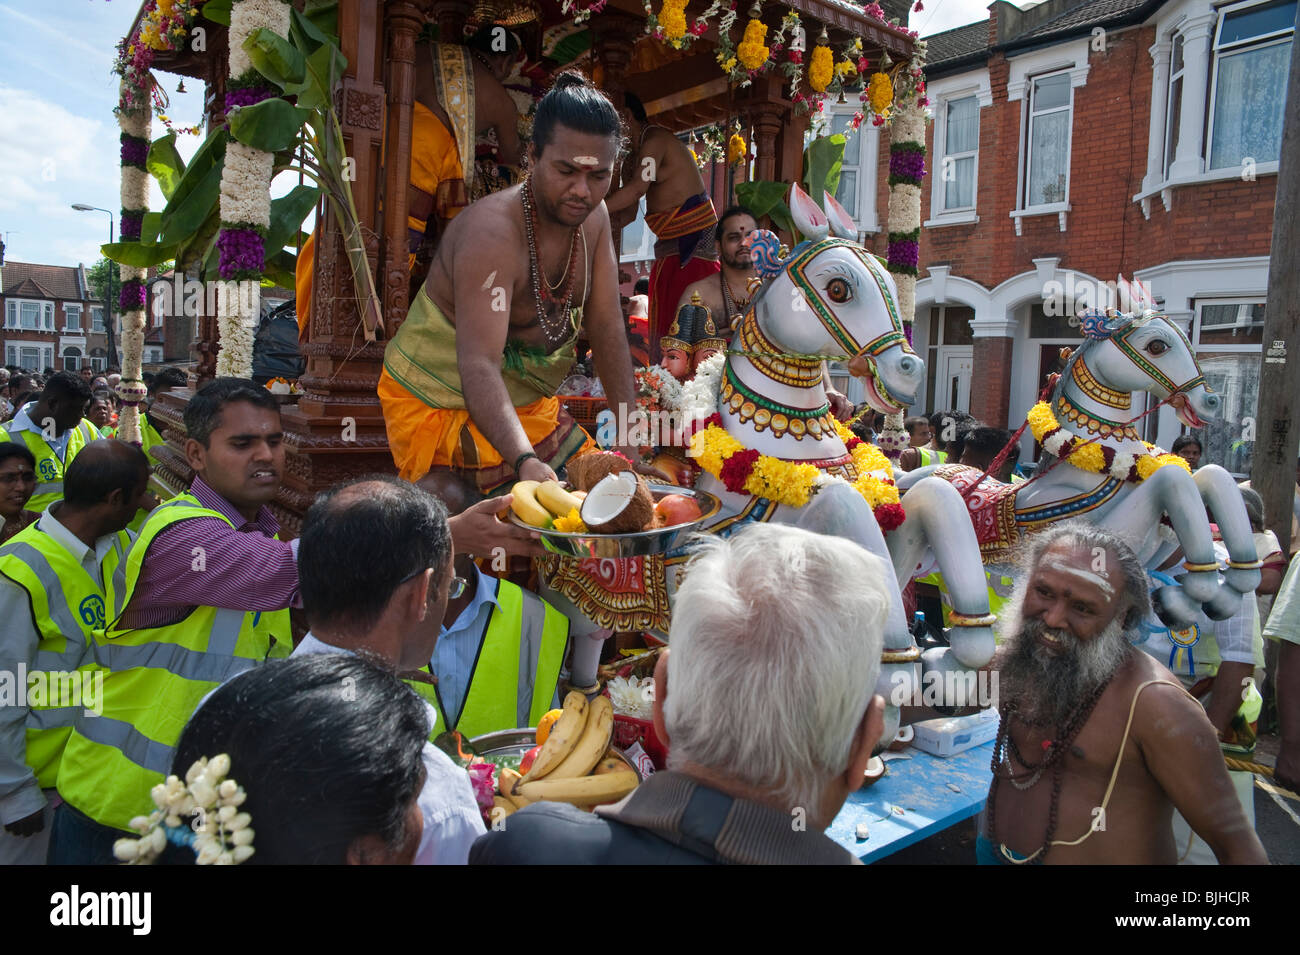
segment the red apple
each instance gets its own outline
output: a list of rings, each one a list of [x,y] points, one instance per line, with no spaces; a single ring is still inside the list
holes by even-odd
[[[526,775],[530,770],[534,762],[542,747],[538,745],[527,751],[522,758],[519,768],[519,772],[521,776]]]

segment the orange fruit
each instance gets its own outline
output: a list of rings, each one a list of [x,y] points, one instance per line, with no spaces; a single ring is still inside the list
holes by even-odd
[[[536,741],[538,745],[545,743],[554,724],[561,716],[563,711],[560,709],[554,709],[547,712],[540,720],[536,730]]]

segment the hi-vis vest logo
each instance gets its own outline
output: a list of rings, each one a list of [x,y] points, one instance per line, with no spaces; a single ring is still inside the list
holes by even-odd
[[[58,470],[54,461],[50,458],[44,458],[39,461],[38,468],[39,474],[42,480],[48,482],[57,480],[58,476]]]
[[[89,627],[103,629],[105,625],[105,606],[102,597],[93,594],[83,599],[79,605],[78,610],[83,623]]]

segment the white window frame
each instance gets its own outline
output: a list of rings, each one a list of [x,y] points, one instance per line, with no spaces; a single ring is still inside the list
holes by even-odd
[[[847,148],[841,164],[841,173],[847,168],[857,174],[857,186],[856,209],[849,210],[860,233],[875,234],[881,231],[877,213],[877,192],[879,145],[879,129],[865,120],[858,130],[858,154],[855,158],[848,155]],[[832,116],[847,116],[851,118],[858,110],[855,104],[833,104],[829,102],[824,127],[819,134],[830,136],[833,131]],[[805,138],[805,146],[811,139],[811,134]]]
[[[1172,141],[1172,134],[1175,121],[1181,118],[1181,104],[1188,91],[1184,82],[1177,111],[1174,110],[1173,91],[1175,82],[1183,79],[1187,67],[1186,49],[1181,32],[1176,32],[1170,37],[1169,64],[1169,77],[1165,92],[1166,104],[1166,117],[1163,138],[1164,143],[1162,169],[1162,179],[1167,181],[1169,177],[1169,170],[1175,160],[1176,143]],[[1176,47],[1183,49],[1183,65],[1175,72],[1174,67]],[[1184,134],[1180,124],[1179,133]]]
[[[1253,7],[1266,5],[1274,0],[1246,0],[1218,9],[1218,21],[1215,26],[1214,38],[1210,53],[1212,62],[1210,78],[1209,98],[1205,126],[1205,138],[1202,152],[1204,169],[1211,173],[1241,170],[1242,164],[1216,168],[1212,166],[1213,127],[1217,100],[1219,67],[1222,58],[1249,49],[1261,49],[1287,42],[1294,44],[1295,34],[1294,26],[1268,34],[1232,43],[1225,49],[1220,47],[1220,36],[1228,15]],[[1262,166],[1275,171],[1279,163],[1278,159],[1257,163],[1257,173]]]
[[[79,371],[82,363],[86,358],[83,348],[73,345],[64,345],[61,351],[60,359],[63,364],[63,370],[74,371]],[[77,355],[70,355],[69,351],[76,351]],[[70,360],[75,363],[70,366],[68,363]]]
[[[1063,106],[1049,108],[1036,114],[1034,104],[1034,87],[1038,82],[1060,76],[1069,76],[1069,70],[1053,70],[1028,77],[1024,111],[1022,162],[1018,198],[1018,210],[1026,212],[1057,212],[1063,207],[1068,209],[1073,131],[1073,86],[1069,84],[1069,102]],[[1039,115],[1052,115],[1061,112],[1068,112],[1064,197],[1054,202],[1030,202],[1027,193],[1033,158],[1032,144],[1034,120]]]
[[[1260,291],[1253,294],[1234,295],[1229,297],[1197,297],[1194,301],[1193,334],[1189,336],[1198,362],[1203,354],[1228,355],[1248,355],[1261,356],[1265,343],[1220,344],[1210,343],[1202,344],[1201,339],[1203,327],[1203,312],[1206,307],[1220,305],[1235,305],[1240,307],[1236,326],[1211,326],[1216,329],[1225,329],[1231,327],[1249,327],[1250,323],[1241,320],[1249,315],[1249,307],[1266,303],[1267,296],[1266,291]],[[1239,479],[1250,476],[1244,472],[1229,472]]]
[[[642,227],[642,237],[641,244],[635,248],[629,248],[625,245],[621,248],[619,264],[654,259],[655,234],[643,223],[646,210],[645,198],[641,197],[638,202],[638,210],[636,218],[624,228],[625,230],[638,222]]]
[[[54,303],[42,300],[18,299],[9,299],[6,307],[5,328],[15,330],[37,332],[54,330],[53,317]],[[36,310],[36,314],[34,326],[29,328],[22,325],[22,310],[24,306],[33,306]]]
[[[82,323],[83,307],[79,304],[64,304],[64,314],[65,318],[64,323],[63,332],[83,333]],[[75,317],[75,325],[72,323]]]
[[[18,348],[17,344],[10,342],[5,342],[5,364],[9,366],[18,366]]]
[[[104,310],[103,306],[92,306],[90,310],[91,312],[91,326],[90,331],[96,333],[105,333],[104,314]]]
[[[102,372],[106,370],[106,358],[98,356],[90,356],[89,361],[90,359],[92,370],[96,372]]]
[[[980,111],[992,105],[993,101],[987,68],[976,72],[959,74],[928,81],[926,93],[933,106],[935,119],[933,156],[938,157],[930,171],[931,188],[930,218],[922,224],[926,228],[977,223],[980,219],[977,213],[979,180],[978,147],[976,152],[975,175],[975,188],[976,206],[964,211],[952,212],[944,210],[945,198],[941,174],[934,170],[942,170],[942,160],[945,153],[946,122],[939,122],[939,117],[946,117],[947,102],[975,95]],[[982,129],[983,119],[981,114],[980,121]]]
[[[6,343],[6,357],[10,357],[11,349],[16,360],[7,363],[21,366],[27,371],[42,373],[46,367],[54,367],[54,346],[40,341],[22,340],[14,340]],[[32,367],[22,366],[22,355],[25,350],[35,351],[37,355],[37,364]]]

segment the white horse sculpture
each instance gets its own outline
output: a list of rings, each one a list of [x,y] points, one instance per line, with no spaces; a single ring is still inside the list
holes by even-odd
[[[851,539],[895,567],[895,576],[886,582],[892,599],[884,630],[884,652],[877,690],[888,700],[910,699],[924,671],[977,669],[988,663],[995,649],[985,578],[977,542],[959,494],[942,480],[919,481],[908,494],[902,531],[885,538],[866,499],[848,483],[859,476],[830,416],[821,371],[824,358],[847,357],[850,372],[864,381],[868,403],[879,412],[893,413],[914,400],[925,374],[924,364],[907,341],[899,318],[895,284],[882,263],[852,240],[857,235],[849,215],[827,194],[825,213],[797,185],[792,188],[791,206],[795,224],[807,239],[781,260],[772,262],[771,241],[755,243],[756,266],[767,278],[732,340],[719,389],[718,409],[727,433],[746,448],[785,461],[809,463],[842,480],[824,480],[804,506],[796,507],[731,492],[711,474],[702,474],[696,487],[719,496],[723,509],[709,529],[726,534],[748,521],[776,521]],[[900,589],[926,546],[931,546],[948,583],[957,617],[964,625],[951,628],[948,648],[927,650],[923,660],[905,617]],[[892,739],[900,722],[897,707],[888,708],[885,739]],[[674,563],[681,556],[669,558],[669,587],[675,591]]]
[[[1200,427],[1219,412],[1223,400],[1208,388],[1187,337],[1166,317],[1147,311],[1118,315],[1090,312],[1083,316],[1084,343],[1073,352],[1050,399],[1050,409],[1068,440],[1063,448],[1047,436],[1048,445],[1067,454],[1062,461],[1046,449],[1039,465],[1045,476],[1021,487],[985,479],[976,490],[970,514],[981,525],[1015,523],[1016,533],[1028,533],[1053,521],[1083,516],[1127,539],[1149,570],[1157,568],[1181,546],[1188,571],[1180,586],[1161,587],[1153,595],[1160,618],[1170,625],[1188,626],[1201,608],[1213,619],[1226,619],[1239,609],[1241,596],[1254,590],[1260,580],[1259,564],[1242,498],[1232,476],[1218,465],[1206,465],[1192,474],[1177,466],[1160,467],[1144,480],[1124,465],[1149,452],[1133,426],[1132,395],[1142,390],[1169,402],[1184,425]],[[900,480],[900,487],[916,489],[936,474],[967,488],[979,472],[951,464],[915,470]],[[1079,468],[1068,458],[1068,450],[1094,438],[1111,464],[1105,474]],[[1206,508],[1213,514],[1231,557],[1220,579]],[[1161,530],[1165,517],[1173,532]]]

